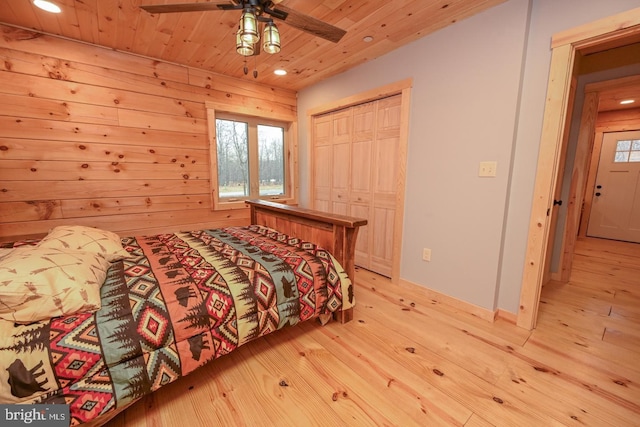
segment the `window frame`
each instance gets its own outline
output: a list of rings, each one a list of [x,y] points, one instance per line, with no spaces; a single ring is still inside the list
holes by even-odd
[[[632,163],[636,163],[640,161],[634,158],[638,156],[632,156],[632,154],[640,152],[640,150],[634,148],[636,143],[640,143],[640,140],[636,139],[616,139],[616,145],[613,155],[614,153],[613,163],[617,164]],[[625,149],[619,150],[621,142],[629,142],[629,148]],[[623,153],[627,155],[625,160],[618,161],[617,157],[618,153]]]
[[[246,209],[245,201],[252,199],[263,199],[288,204],[297,204],[298,192],[297,129],[296,117],[294,113],[290,115],[271,112],[267,115],[249,114],[247,107],[237,107],[206,102],[207,113],[210,163],[210,190],[212,210]],[[230,199],[219,196],[216,119],[242,121],[249,123],[248,135],[249,141],[248,153],[249,159],[249,195]],[[284,188],[285,194],[281,196],[259,196],[259,178],[257,152],[258,151],[257,124],[263,125],[283,127],[284,131]],[[252,137],[256,138],[254,142],[250,141]],[[256,125],[252,131],[252,124]],[[255,157],[252,163],[251,157]]]

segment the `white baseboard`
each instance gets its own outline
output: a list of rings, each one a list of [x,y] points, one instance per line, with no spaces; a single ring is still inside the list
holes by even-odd
[[[433,290],[421,285],[409,281],[404,279],[400,279],[399,286],[406,286],[418,290],[430,299],[437,302],[448,306],[460,311],[490,322],[494,322],[496,318],[499,314],[500,310],[490,310],[447,295]]]

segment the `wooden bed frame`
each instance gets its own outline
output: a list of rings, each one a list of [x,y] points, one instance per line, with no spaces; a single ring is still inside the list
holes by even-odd
[[[355,275],[355,246],[359,227],[368,224],[366,219],[357,218],[320,212],[313,210],[260,200],[250,200],[245,203],[250,207],[251,224],[262,225],[272,228],[280,232],[317,244],[332,253],[345,270],[353,282]],[[337,319],[342,323],[350,321],[353,317],[353,308],[336,313]]]
[[[355,276],[355,266],[354,262],[355,246],[359,227],[367,224],[368,220],[364,219],[325,213],[313,210],[261,200],[250,200],[246,202],[250,209],[251,224],[267,226],[283,233],[317,244],[332,253],[345,270],[352,282]],[[110,421],[138,401],[136,400],[123,407],[95,419],[82,425],[82,427],[99,427]],[[353,308],[336,312],[334,318],[344,324],[353,319]]]

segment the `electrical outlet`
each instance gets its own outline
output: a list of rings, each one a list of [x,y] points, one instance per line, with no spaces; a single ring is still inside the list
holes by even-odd
[[[431,249],[427,248],[424,248],[423,250],[422,257],[424,261],[430,261],[431,259]]]
[[[480,162],[479,171],[478,176],[483,177],[496,177],[497,162],[493,161],[486,161],[484,162]]]

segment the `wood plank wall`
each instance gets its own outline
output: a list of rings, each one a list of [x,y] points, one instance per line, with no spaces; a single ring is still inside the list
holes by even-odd
[[[229,104],[265,117],[274,112],[296,119],[296,92],[264,86],[247,79],[236,79],[0,24],[0,240],[10,240],[20,237],[44,234],[55,225],[76,224],[105,228],[121,235],[129,235],[249,223],[249,210],[211,211],[208,131],[205,100]]]
[[[596,132],[615,132],[633,130],[639,129],[640,125],[640,108],[631,108],[615,111],[604,111],[598,113],[596,124]]]

